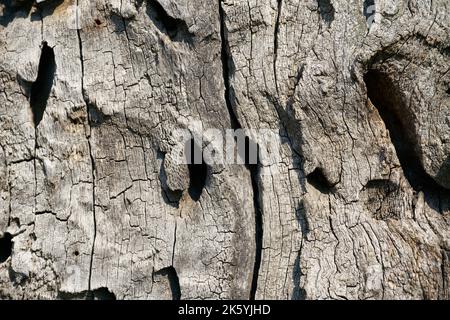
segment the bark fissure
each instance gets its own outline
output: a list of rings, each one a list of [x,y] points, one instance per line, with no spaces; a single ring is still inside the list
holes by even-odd
[[[95,244],[97,233],[96,208],[96,185],[95,181],[96,177],[95,172],[95,160],[92,149],[91,140],[91,132],[93,127],[92,124],[91,115],[90,104],[86,96],[84,85],[84,63],[83,46],[81,34],[81,30],[77,29],[78,42],[79,46],[79,52],[81,67],[81,93],[86,106],[88,130],[89,130],[86,136],[88,145],[90,161],[91,161],[92,190],[92,199],[93,221],[94,227],[89,270],[88,281],[88,291],[91,292],[92,290],[91,284],[92,280],[92,274],[94,255],[95,248]],[[79,1],[77,0],[77,7]],[[78,16],[77,19],[78,22]]]
[[[176,221],[175,222],[174,231],[174,235],[172,251],[172,265],[174,268],[175,257],[175,253],[177,241],[177,231],[178,225]]]
[[[227,33],[224,9],[223,9],[221,0],[219,0],[220,31],[221,45],[221,59],[222,65],[223,79],[225,87],[225,100],[228,111],[230,116],[231,124],[234,129],[241,127],[235,110],[233,106],[231,97],[230,70],[230,58],[228,42],[227,37]]]
[[[263,231],[263,223],[259,185],[260,174],[259,173],[259,159],[256,164],[247,163],[249,159],[248,151],[250,140],[246,137],[246,153],[245,158],[246,166],[250,173],[253,192],[253,204],[255,212],[255,260],[249,299],[253,300],[255,299],[258,283],[258,279],[262,256]],[[243,128],[242,127],[235,112],[232,101],[230,81],[231,77],[229,65],[230,61],[229,47],[227,37],[227,31],[224,10],[222,6],[222,1],[220,0],[219,3],[220,30],[221,44],[221,59],[222,63],[223,79],[225,87],[225,101],[230,117],[231,124],[234,130]]]
[[[250,296],[250,300],[255,300],[258,286],[258,282],[259,272],[261,265],[262,258],[263,240],[264,229],[263,228],[263,221],[262,210],[260,202],[261,200],[260,196],[259,183],[260,176],[259,169],[260,171],[259,165],[250,165],[249,167],[251,176],[253,192],[253,198],[255,214],[255,246],[256,244],[255,261]]]
[[[266,1],[101,0],[94,2],[61,0],[0,0],[0,239],[0,298],[13,299],[274,299],[437,299],[449,296],[448,229],[450,154],[448,92],[450,80],[448,46],[444,40],[449,20],[444,1],[410,1],[406,6],[394,1],[382,6],[377,1],[310,0],[292,3],[281,0]],[[44,40],[54,51],[55,75],[50,87],[51,61],[45,67]],[[198,154],[197,161],[185,162],[188,146]]]
[[[282,10],[283,2],[282,0],[278,0],[277,7],[277,12],[274,31],[274,50],[273,65],[274,71],[273,69],[274,76],[275,88],[278,95],[279,93],[278,81],[277,70],[278,55],[279,43],[279,38],[278,40],[280,29],[280,22]]]
[[[444,248],[441,248],[442,252],[441,271],[442,280],[443,294],[443,298],[445,299],[449,299],[448,293],[449,289],[448,278],[448,268],[447,266],[449,262],[450,252]]]

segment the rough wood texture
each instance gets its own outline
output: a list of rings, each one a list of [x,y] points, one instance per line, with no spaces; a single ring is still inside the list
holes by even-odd
[[[444,299],[450,298],[450,71],[450,3],[446,0],[195,0],[58,0],[36,1],[1,0],[0,9],[0,298],[129,299]],[[175,163],[177,147],[173,132],[201,124],[202,128],[272,130],[277,137],[271,147],[278,154],[255,165],[222,164],[191,167]]]

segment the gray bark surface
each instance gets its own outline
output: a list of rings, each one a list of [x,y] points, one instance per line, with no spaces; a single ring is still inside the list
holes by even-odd
[[[195,0],[56,0],[38,1],[1,0],[0,5],[0,299],[449,299],[450,295],[450,3],[446,0]],[[190,127],[199,122],[203,128],[269,130],[277,133],[274,159],[256,165],[222,164],[202,166],[206,185],[184,165],[177,165],[173,131]]]

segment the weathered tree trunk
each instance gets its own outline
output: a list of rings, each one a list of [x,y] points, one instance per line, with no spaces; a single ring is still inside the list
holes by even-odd
[[[0,9],[0,298],[189,299],[449,299],[450,272],[450,71],[450,3],[446,0],[87,0],[1,0]],[[200,136],[208,129],[242,129],[261,148],[258,164],[206,163],[191,165],[176,163],[179,142],[173,133],[186,128]],[[210,136],[203,134],[202,150],[213,144]],[[276,136],[268,145],[262,132],[275,132]]]

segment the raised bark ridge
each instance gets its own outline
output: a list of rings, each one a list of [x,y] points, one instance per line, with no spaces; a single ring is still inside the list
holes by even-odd
[[[27,1],[0,1],[0,298],[117,299],[348,299],[449,299],[450,125],[449,20],[450,6],[447,0],[351,0],[273,0],[261,1],[221,0],[67,0]],[[194,131],[199,124],[204,128],[244,130],[248,140],[242,164],[176,164],[177,146],[173,133],[179,128]],[[251,146],[263,154],[262,143],[249,133],[265,130],[277,133],[271,149],[278,151],[275,158],[250,161]],[[191,149],[207,149],[213,142],[205,135],[202,145],[190,144]]]

